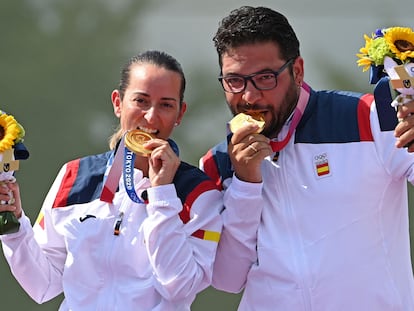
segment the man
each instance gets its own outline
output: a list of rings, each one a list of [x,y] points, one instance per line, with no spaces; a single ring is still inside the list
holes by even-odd
[[[410,257],[407,192],[406,181],[414,182],[412,146],[407,149],[401,148],[412,140],[413,102],[408,103],[397,115],[404,120],[397,126],[396,113],[390,105],[376,106],[373,95],[338,91],[315,91],[304,82],[304,61],[300,54],[298,40],[287,19],[279,13],[264,7],[240,7],[223,19],[214,38],[221,71],[220,78],[228,105],[233,114],[261,115],[265,122],[265,129],[258,134],[258,125],[247,123],[209,151],[200,161],[200,166],[223,188],[225,209],[222,214],[224,226],[214,267],[213,284],[217,289],[236,293],[244,290],[239,310],[321,311],[414,310],[414,285]]]

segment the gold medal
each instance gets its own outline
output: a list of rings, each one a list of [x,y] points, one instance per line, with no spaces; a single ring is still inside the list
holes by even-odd
[[[249,123],[253,123],[258,124],[259,128],[256,133],[259,133],[264,129],[265,123],[263,116],[261,113],[257,113],[253,115],[249,115],[244,113],[238,113],[229,123],[230,131],[233,133],[240,128],[248,124]]]
[[[151,154],[152,150],[147,149],[143,147],[143,144],[152,139],[156,138],[150,134],[140,130],[133,130],[126,133],[125,138],[125,143],[126,147],[135,153],[142,156],[146,156],[150,154]]]

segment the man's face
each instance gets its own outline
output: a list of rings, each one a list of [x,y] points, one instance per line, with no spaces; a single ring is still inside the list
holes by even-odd
[[[277,86],[268,90],[259,90],[253,85],[251,81],[247,81],[244,91],[236,94],[225,92],[225,97],[231,111],[234,115],[242,112],[250,114],[259,112],[263,114],[266,124],[263,134],[268,137],[275,138],[295,107],[296,106],[300,88],[298,86],[303,80],[303,59],[299,56],[292,64],[282,71],[277,77]],[[244,45],[230,50],[222,55],[222,73],[223,77],[232,76],[244,76],[264,72],[278,71],[286,62],[287,60],[281,58],[278,46],[271,42]]]

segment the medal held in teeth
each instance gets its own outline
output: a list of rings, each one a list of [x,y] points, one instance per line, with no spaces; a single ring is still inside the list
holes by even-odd
[[[143,147],[143,143],[144,144],[148,141],[154,138],[154,136],[150,134],[140,130],[133,130],[126,133],[125,138],[125,143],[126,147],[138,155],[144,156],[148,156],[153,151]]]
[[[229,127],[231,132],[233,133],[239,129],[240,128],[248,124],[249,123],[253,123],[258,124],[259,128],[256,133],[259,133],[264,129],[265,123],[264,119],[262,114],[258,113],[253,115],[249,115],[244,113],[238,113],[229,123]]]

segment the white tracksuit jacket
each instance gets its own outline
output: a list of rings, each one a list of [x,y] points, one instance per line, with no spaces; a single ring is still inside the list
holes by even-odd
[[[373,96],[343,92],[312,91],[303,116],[289,143],[280,153],[278,159],[268,158],[262,162],[263,183],[254,184],[243,182],[233,176],[225,142],[213,147],[200,161],[200,166],[224,188],[223,231],[216,258],[213,277],[213,287],[231,292],[244,290],[239,311],[414,311],[414,286],[410,255],[407,194],[407,181],[414,183],[414,155],[396,147],[393,133],[396,123],[396,113],[388,103],[373,103]]]
[[[222,224],[219,212],[222,208],[222,196],[213,183],[200,173],[198,169],[182,163],[177,173],[173,184],[151,188],[147,178],[142,178],[142,171],[135,170],[135,183],[138,195],[147,190],[149,204],[134,203],[126,194],[122,179],[112,205],[99,200],[103,174],[109,153],[70,162],[64,165],[49,192],[33,229],[28,218],[24,216],[20,219],[21,229],[17,233],[1,236],[4,252],[13,274],[21,285],[36,302],[41,303],[49,300],[64,292],[65,299],[59,310],[111,310],[161,310],[188,310],[197,293],[210,285],[213,262]],[[114,234],[114,225],[121,209],[125,213],[118,236]]]

